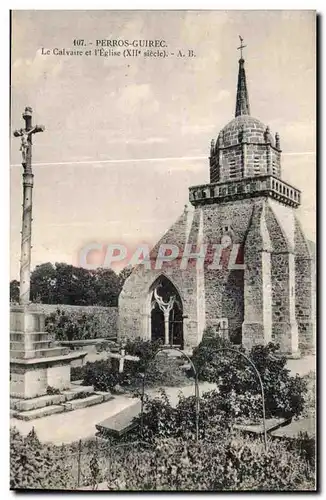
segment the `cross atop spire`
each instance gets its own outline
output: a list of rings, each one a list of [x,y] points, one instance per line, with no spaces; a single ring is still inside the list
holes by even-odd
[[[248,95],[244,65],[244,61],[242,51],[247,45],[243,45],[243,39],[239,34],[240,41],[241,43],[237,50],[240,50],[239,68],[237,89],[236,104],[235,117],[243,115],[250,115],[249,95]]]
[[[241,60],[243,57],[243,53],[242,51],[244,47],[245,49],[246,45],[243,45],[243,43],[244,39],[239,35],[240,43],[240,47],[237,48],[237,50],[240,50],[240,56]]]

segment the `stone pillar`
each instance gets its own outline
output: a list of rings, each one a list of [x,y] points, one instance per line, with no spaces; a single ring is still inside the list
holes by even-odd
[[[32,202],[33,176],[32,172],[26,171],[23,175],[23,207],[22,222],[21,245],[21,254],[20,277],[20,304],[27,305],[30,301],[30,277],[31,255],[31,241],[32,219]]]
[[[248,143],[244,142],[242,144],[242,177],[246,177],[247,173],[247,144]]]
[[[302,354],[310,354],[315,352],[315,298],[315,268],[314,259],[302,229],[300,222],[296,218],[295,225],[295,298],[296,318],[298,325],[299,348]]]
[[[266,344],[271,341],[272,327],[272,297],[271,274],[271,245],[265,221],[265,208],[263,200],[255,203],[253,214],[245,245],[244,260],[245,269],[244,274],[244,321],[242,325],[242,343],[245,348],[249,350],[255,345],[260,344]]]
[[[164,330],[165,336],[165,344],[166,346],[170,344],[169,339],[169,319],[170,311],[168,310],[166,311],[165,309],[164,314],[164,324],[165,332]]]
[[[272,274],[273,296],[273,340],[280,345],[280,351],[284,354],[295,357],[299,357],[300,353],[298,347],[298,327],[295,315],[295,262],[293,252],[288,252],[284,253],[274,253],[272,257]]]
[[[266,154],[267,162],[267,174],[270,175],[273,173],[272,168],[271,151],[271,145],[269,144],[267,144]]]

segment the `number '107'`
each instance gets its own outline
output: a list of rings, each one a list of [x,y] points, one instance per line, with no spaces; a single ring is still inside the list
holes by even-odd
[[[85,44],[85,40],[83,39],[74,39],[73,41],[73,45],[76,46],[84,46]]]

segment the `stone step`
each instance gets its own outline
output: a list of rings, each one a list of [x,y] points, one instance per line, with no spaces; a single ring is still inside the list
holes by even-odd
[[[21,412],[19,411],[12,411],[11,415],[15,418],[27,421],[36,419],[54,414],[63,412],[65,409],[63,405],[50,405],[52,406],[47,406],[42,408],[38,408],[31,410]]]
[[[26,411],[42,408],[52,405],[59,405],[67,400],[64,394],[55,394],[53,395],[46,395],[33,398],[29,399],[11,399],[10,403],[10,407],[15,410],[23,412]]]
[[[26,348],[29,350],[33,350],[46,349],[54,347],[53,345],[53,341],[49,340],[35,341],[30,341],[26,339],[25,338],[25,342],[23,341],[11,341],[10,344],[10,349],[13,350],[17,350],[22,351]]]
[[[103,395],[97,394],[95,394],[88,397],[80,399],[74,399],[67,402],[62,405],[65,409],[65,411],[70,411],[78,409],[85,408],[89,406],[95,405],[103,402]]]
[[[49,333],[42,331],[44,332],[35,332],[11,331],[10,334],[10,340],[13,341],[23,341],[23,339],[27,336],[31,341],[35,341],[50,340],[49,337]]]
[[[110,400],[114,399],[114,396],[109,392],[96,391],[95,394],[98,395],[102,396],[103,398],[103,402],[106,402]]]
[[[41,358],[48,357],[52,357],[65,355],[69,353],[69,349],[61,347],[50,347],[52,348],[41,349],[29,350],[23,351],[25,350],[11,350],[10,353],[11,357],[15,359]]]
[[[11,398],[10,403],[10,417],[27,421],[36,419],[48,416],[52,414],[84,408],[105,402],[115,398],[108,392],[94,391],[92,386],[86,386],[82,387],[77,387],[72,390],[62,391],[62,393],[57,395],[46,395],[26,400],[15,398]],[[73,399],[77,395],[86,394],[92,391],[91,395],[86,397]]]
[[[90,393],[94,393],[94,387],[92,386],[77,386],[75,387],[71,387],[71,389],[63,391],[62,392],[62,393],[65,397],[65,401],[69,401],[76,397],[76,394]]]

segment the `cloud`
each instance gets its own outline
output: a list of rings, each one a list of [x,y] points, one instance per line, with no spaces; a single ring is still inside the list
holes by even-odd
[[[181,127],[181,131],[182,135],[188,135],[186,134],[195,135],[205,133],[205,134],[209,132],[213,129],[215,128],[215,124],[209,123],[211,124],[207,124],[199,125],[201,124],[189,125],[182,125]]]
[[[281,145],[286,153],[288,149],[295,152],[296,150],[309,152],[313,150],[315,146],[316,134],[316,124],[314,120],[302,122],[298,121],[284,123],[284,121],[276,120],[270,122],[271,129],[280,132]]]
[[[228,100],[231,96],[231,92],[229,90],[223,89],[218,92],[214,101],[219,103],[220,102],[225,101],[223,100]]]
[[[124,112],[128,111],[129,113],[138,112],[138,107],[145,107],[153,112],[158,110],[160,104],[155,99],[152,93],[150,84],[146,83],[142,83],[140,84],[132,84],[125,87],[120,91],[118,92],[117,101],[117,105],[120,110]]]
[[[11,70],[12,84],[15,87],[25,86],[29,82],[34,84],[38,82],[40,78],[46,79],[49,77],[56,77],[63,71],[63,59],[60,57],[57,58],[43,55],[41,49],[38,49],[34,58],[22,59],[24,58],[18,58],[13,62]]]
[[[143,139],[139,138],[127,138],[123,136],[119,136],[121,137],[111,137],[110,139],[106,140],[106,143],[115,144],[160,144],[165,143],[167,142],[167,138],[163,137],[148,137]]]

